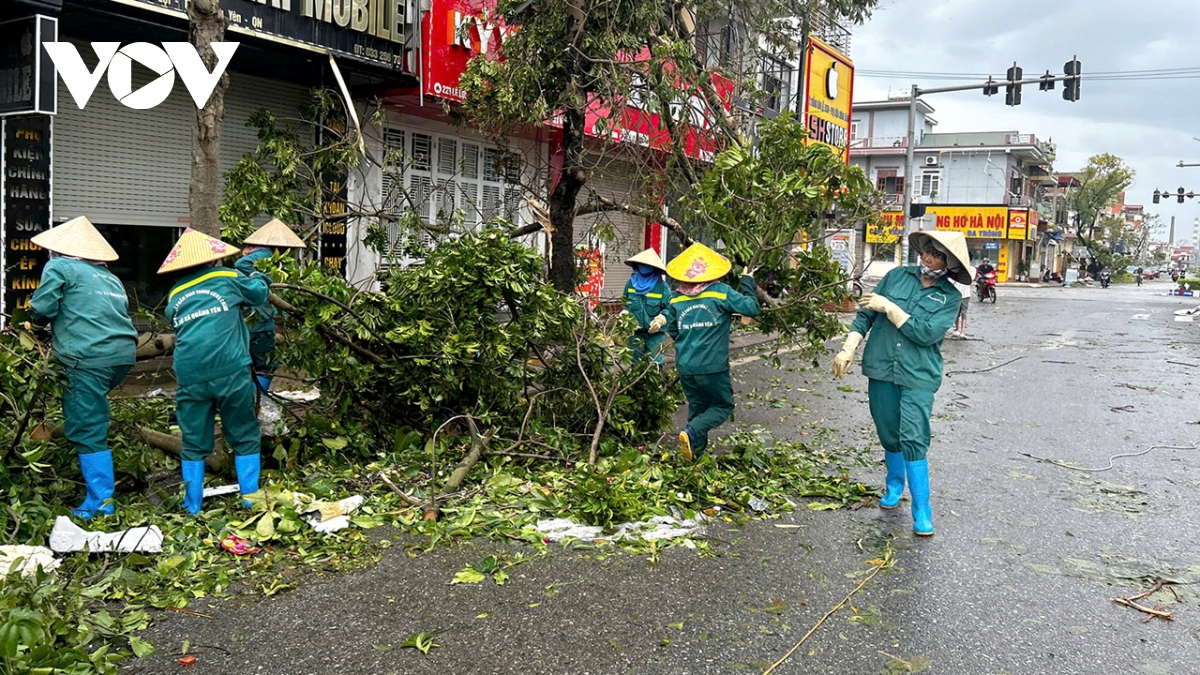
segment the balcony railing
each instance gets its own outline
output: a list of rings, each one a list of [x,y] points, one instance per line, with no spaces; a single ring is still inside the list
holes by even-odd
[[[907,137],[871,137],[854,139],[850,141],[850,146],[851,150],[860,149],[904,148],[907,148]]]

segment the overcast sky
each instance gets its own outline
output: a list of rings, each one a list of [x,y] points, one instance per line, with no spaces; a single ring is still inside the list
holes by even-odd
[[[976,91],[932,95],[926,100],[934,106],[938,132],[1005,130],[1032,134],[1057,144],[1058,170],[1078,170],[1092,155],[1108,152],[1122,157],[1138,174],[1127,195],[1127,203],[1141,204],[1168,223],[1172,214],[1177,217],[1176,242],[1189,243],[1193,220],[1200,215],[1200,199],[1154,205],[1151,198],[1155,188],[1174,190],[1181,186],[1200,194],[1200,168],[1177,168],[1178,161],[1200,164],[1200,105],[1200,3],[1195,0],[1004,0],[883,0],[870,22],[854,30],[852,58],[860,70],[987,74],[1001,78],[1015,60],[1024,70],[1025,77],[1062,73],[1063,64],[1076,54],[1084,67],[1080,101],[1063,101],[1061,82],[1054,92],[1040,92],[1036,86],[1024,86],[1022,106],[1006,107],[1003,94],[989,98]],[[855,101],[884,99],[890,91],[908,91],[914,77],[859,77],[855,81]],[[1089,72],[1197,68],[1191,79],[1088,81]],[[972,82],[978,78],[965,77],[960,80],[915,80],[930,87]]]

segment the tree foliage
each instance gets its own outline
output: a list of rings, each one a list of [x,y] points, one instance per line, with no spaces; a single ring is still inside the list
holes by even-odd
[[[1068,208],[1076,213],[1076,233],[1080,240],[1089,248],[1095,247],[1093,241],[1101,213],[1106,208],[1112,206],[1123,192],[1131,185],[1136,172],[1126,165],[1122,158],[1106,153],[1091,157],[1086,167],[1076,176],[1079,182],[1079,186],[1071,190],[1067,198]]]

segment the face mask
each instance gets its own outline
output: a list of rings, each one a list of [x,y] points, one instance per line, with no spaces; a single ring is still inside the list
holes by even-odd
[[[920,270],[922,275],[925,279],[934,280],[940,279],[948,273],[948,269],[944,268],[943,269],[935,270],[927,266],[922,262],[920,265]]]

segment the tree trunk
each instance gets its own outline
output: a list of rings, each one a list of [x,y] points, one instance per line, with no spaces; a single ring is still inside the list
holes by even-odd
[[[550,273],[550,279],[556,290],[565,293],[574,293],[575,283],[574,221],[578,195],[587,181],[587,172],[583,165],[584,139],[584,112],[582,106],[573,106],[563,112],[563,164],[561,177],[549,198],[549,216],[553,231],[551,235],[552,250]]]
[[[219,237],[221,228],[218,209],[220,204],[220,171],[219,167],[221,126],[224,115],[224,96],[229,84],[229,77],[226,72],[221,77],[205,107],[196,111],[192,150],[191,181],[189,187],[189,207],[190,227],[214,237]],[[188,4],[188,15],[190,27],[189,40],[196,48],[202,61],[210,71],[216,66],[218,59],[211,47],[212,42],[223,42],[227,23],[218,0],[191,0]]]

